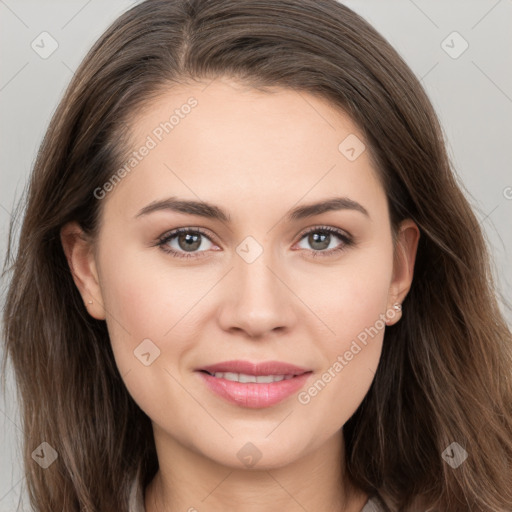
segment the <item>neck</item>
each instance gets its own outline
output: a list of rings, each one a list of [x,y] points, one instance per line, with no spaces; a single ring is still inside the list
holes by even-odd
[[[159,470],[145,491],[145,512],[201,512],[205,510],[212,512],[222,512],[226,510],[243,510],[247,512],[276,512],[284,510],[291,512],[303,512],[310,509],[319,512],[359,512],[368,499],[367,495],[351,485],[345,474],[344,442],[342,431],[305,456],[284,466],[258,469],[243,469],[224,466],[184,447],[158,430],[154,426],[159,465]]]

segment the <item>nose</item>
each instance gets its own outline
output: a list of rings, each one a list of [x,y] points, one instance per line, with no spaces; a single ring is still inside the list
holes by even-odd
[[[225,280],[225,294],[218,320],[223,330],[233,332],[242,331],[252,338],[262,338],[275,331],[289,331],[296,320],[296,311],[298,300],[292,289],[286,272],[281,270],[271,258],[271,250],[263,252],[256,260],[249,263],[236,254],[234,258],[234,267]]]

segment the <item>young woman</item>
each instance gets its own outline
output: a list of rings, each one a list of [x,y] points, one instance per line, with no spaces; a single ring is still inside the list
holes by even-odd
[[[122,15],[98,40],[77,71],[48,128],[34,168],[4,315],[6,352],[14,365],[23,415],[25,472],[31,504],[36,511],[318,511],[512,511],[512,336],[498,308],[482,231],[451,170],[436,116],[417,79],[392,47],[360,17],[334,0],[147,0]]]

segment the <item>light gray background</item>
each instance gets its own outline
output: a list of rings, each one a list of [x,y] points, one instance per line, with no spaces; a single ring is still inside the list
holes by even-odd
[[[441,119],[453,164],[487,234],[494,258],[501,292],[507,301],[512,300],[512,173],[510,169],[512,124],[512,0],[349,0],[344,2],[367,19],[391,42],[421,79]],[[1,143],[0,154],[0,252],[3,258],[11,212],[24,187],[49,120],[76,68],[88,49],[112,21],[135,2],[128,0],[103,1],[99,0],[0,0],[0,52],[2,64],[0,74]],[[24,487],[19,459],[21,431],[11,378],[8,379],[7,403],[0,398],[0,512],[14,511]],[[41,58],[30,46],[45,30],[59,43],[56,51],[46,59]],[[453,58],[463,47],[464,41],[457,36],[450,36],[455,30],[470,46],[457,58]],[[34,449],[43,440],[33,439]],[[30,510],[25,497],[23,510]],[[2,283],[2,299],[5,293],[5,283]],[[512,315],[506,311],[510,324]]]

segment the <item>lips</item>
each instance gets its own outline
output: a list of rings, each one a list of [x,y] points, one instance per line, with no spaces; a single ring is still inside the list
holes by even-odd
[[[286,363],[275,361],[270,361],[255,363],[247,361],[233,360],[203,367],[198,370],[205,371],[211,374],[218,373],[234,373],[258,376],[281,375],[290,375],[294,376],[301,375],[310,371],[309,369]]]
[[[274,361],[255,363],[247,361],[227,361],[218,364],[206,366],[197,370],[202,380],[211,391],[233,404],[249,408],[260,408],[269,407],[280,402],[302,388],[313,371],[295,365]]]

